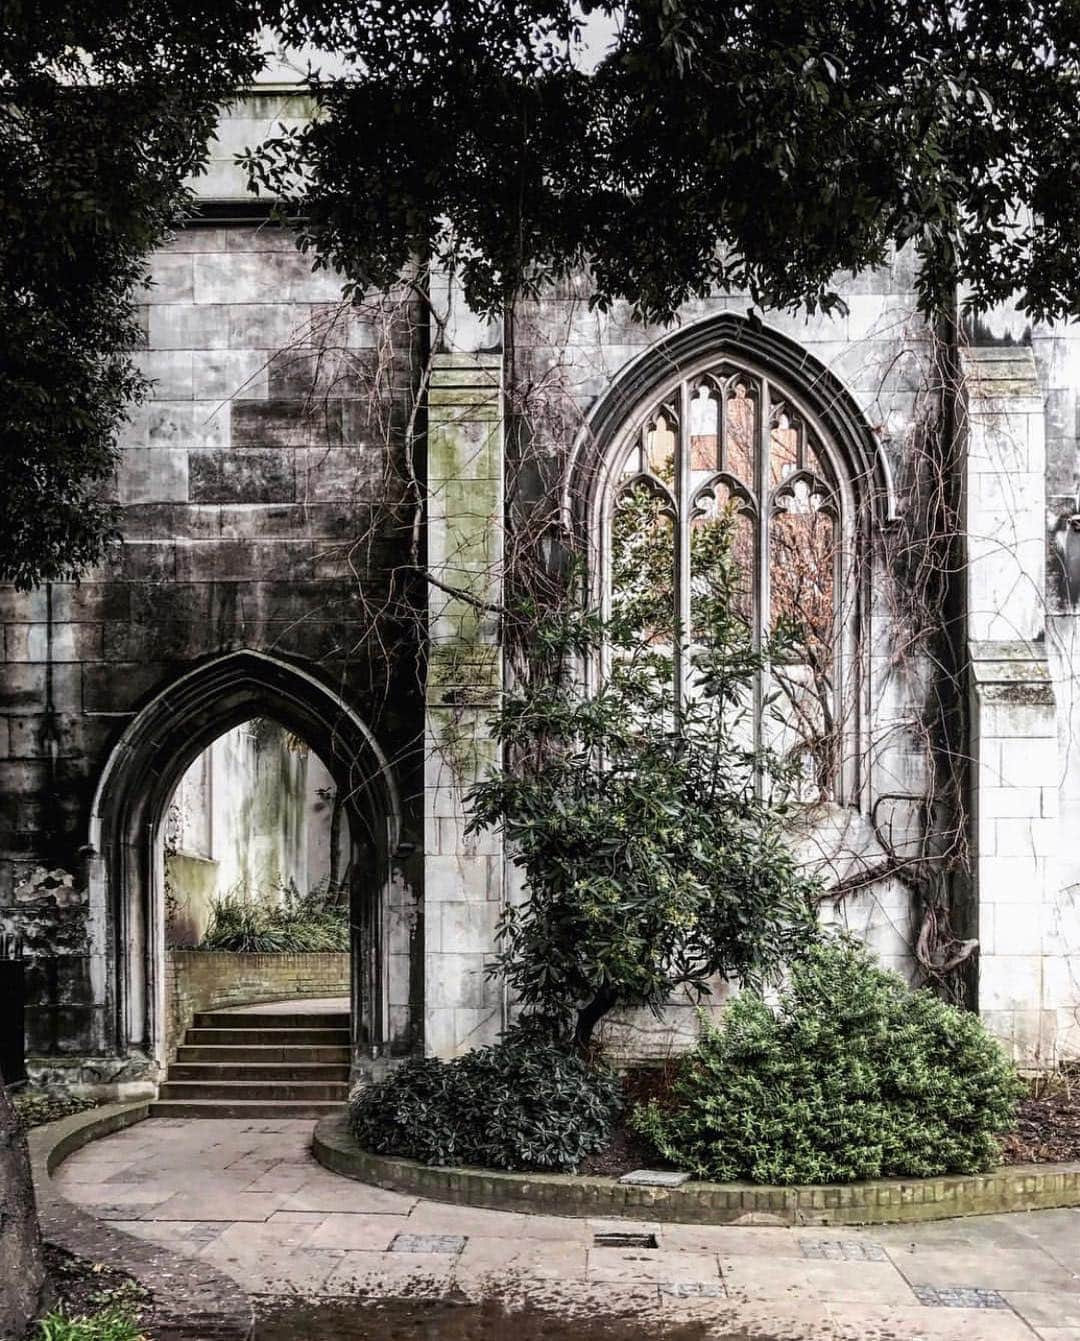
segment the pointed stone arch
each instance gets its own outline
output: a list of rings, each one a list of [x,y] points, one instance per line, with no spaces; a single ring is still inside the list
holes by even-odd
[[[605,464],[612,442],[636,408],[654,397],[667,380],[687,375],[702,359],[742,358],[772,380],[792,391],[813,413],[844,459],[845,471],[868,506],[860,509],[883,525],[896,519],[896,495],[888,458],[870,430],[856,400],[838,375],[796,341],[763,322],[727,312],[679,327],[647,347],[621,370],[591,409],[573,447],[563,502],[567,523],[580,533],[587,530],[595,495],[605,487]]]
[[[187,766],[218,736],[254,716],[270,716],[302,739],[320,756],[345,799],[352,845],[352,1022],[354,1059],[378,1056],[385,1044],[387,1012],[382,915],[388,899],[391,859],[399,839],[402,811],[390,767],[371,730],[351,707],[311,670],[261,652],[242,650],[209,660],[179,677],[149,700],[128,724],[105,764],[91,807],[89,841],[89,887],[95,958],[100,967],[99,992],[105,1002],[108,1049],[131,1063],[128,1074],[155,1077],[165,1061],[163,876],[159,836],[169,799]]]
[[[853,395],[838,376],[807,349],[766,323],[725,312],[675,329],[647,347],[618,373],[590,410],[573,445],[564,479],[561,520],[574,548],[584,558],[590,597],[603,610],[608,589],[608,557],[605,552],[613,501],[618,492],[628,435],[640,431],[642,417],[652,409],[671,410],[669,425],[683,420],[679,400],[697,379],[708,380],[722,366],[778,394],[774,403],[792,404],[802,421],[811,426],[828,462],[838,504],[839,551],[844,557],[844,594],[837,607],[839,657],[844,672],[843,720],[835,778],[838,797],[868,813],[873,799],[864,766],[871,709],[868,657],[872,609],[869,575],[874,533],[897,519],[897,501],[889,461]],[[760,578],[769,541],[769,516],[762,487],[755,520],[756,573]],[[688,548],[676,584],[685,601],[681,619],[689,617]],[[756,600],[759,620],[765,617],[765,584],[759,580]],[[585,675],[598,674],[599,659],[583,666]],[[734,477],[718,470],[727,487],[740,485]],[[758,418],[758,432],[768,435],[766,420]],[[684,508],[682,527],[690,527],[690,512]],[[764,471],[767,446],[758,446]],[[689,457],[688,437],[679,451]],[[754,507],[744,489],[742,497],[750,510]]]

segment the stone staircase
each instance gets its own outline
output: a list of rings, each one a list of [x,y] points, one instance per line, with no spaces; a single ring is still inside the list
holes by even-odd
[[[347,1013],[233,1010],[196,1014],[150,1112],[152,1117],[261,1118],[317,1118],[340,1109],[347,1099],[349,1072],[349,1017]]]

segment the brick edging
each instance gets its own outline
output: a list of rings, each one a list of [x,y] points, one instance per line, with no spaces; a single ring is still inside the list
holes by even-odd
[[[1080,1205],[1080,1162],[1002,1167],[985,1174],[877,1180],[840,1185],[778,1187],[740,1183],[722,1184],[691,1181],[675,1189],[623,1185],[613,1178],[438,1167],[360,1150],[350,1133],[346,1112],[319,1120],[313,1138],[313,1155],[324,1166],[341,1175],[391,1190],[462,1205],[548,1215],[628,1218],[703,1224],[812,1225],[914,1222],[973,1215]]]
[[[43,1238],[73,1254],[126,1272],[153,1294],[156,1312],[155,1341],[250,1341],[254,1333],[254,1313],[250,1299],[232,1279],[205,1262],[181,1256],[160,1245],[120,1231],[64,1198],[50,1176],[66,1158],[93,1140],[134,1125],[148,1117],[147,1102],[105,1106],[30,1130],[28,1138],[36,1199]]]

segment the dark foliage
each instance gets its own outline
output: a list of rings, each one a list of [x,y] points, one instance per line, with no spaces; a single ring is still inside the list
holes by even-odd
[[[817,885],[803,872],[785,839],[783,790],[790,767],[766,749],[753,749],[746,726],[754,672],[768,652],[752,649],[746,628],[719,608],[709,646],[696,657],[700,694],[675,709],[669,629],[659,635],[652,614],[620,593],[621,612],[601,624],[577,613],[543,623],[535,633],[563,673],[527,680],[507,695],[492,728],[506,759],[470,794],[471,828],[497,827],[526,879],[527,899],[507,907],[499,927],[500,951],[493,963],[526,1011],[587,1047],[596,1023],[613,1008],[646,1007],[659,1014],[679,988],[700,1000],[716,974],[744,984],[769,980],[814,937],[816,925],[811,909]],[[572,652],[613,650],[610,673],[600,686],[584,689],[576,682]]]
[[[342,57],[357,76],[315,82],[323,116],[297,132],[273,138],[250,166],[261,185],[305,205],[304,243],[359,285],[389,286],[415,256],[433,255],[457,268],[473,305],[497,310],[509,297],[589,264],[599,305],[624,297],[647,318],[668,319],[683,301],[713,288],[746,290],[760,306],[830,305],[833,273],[880,266],[893,246],[913,242],[921,260],[918,287],[927,310],[950,305],[957,283],[980,309],[1017,293],[1033,319],[1080,313],[1080,219],[1071,190],[1080,158],[1080,10],[1053,0],[942,5],[922,0],[843,0],[827,5],[791,0],[718,5],[715,0],[531,1],[513,6],[428,0],[328,0],[288,7],[282,29]],[[589,16],[592,51],[578,40],[582,14]]]
[[[265,7],[256,0],[136,3],[132,0],[8,0],[0,9],[0,408],[3,487],[0,491],[0,579],[23,588],[71,576],[101,559],[114,532],[115,511],[110,502],[117,429],[146,389],[128,354],[140,341],[135,305],[137,288],[147,275],[146,257],[165,237],[190,199],[185,179],[203,169],[218,109],[263,63],[255,35]]]
[[[477,1049],[447,1063],[434,1058],[407,1060],[383,1080],[360,1088],[351,1104],[351,1121],[354,1134],[362,1148],[442,1165],[471,1165],[500,1169],[575,1170],[584,1156],[602,1148],[610,1138],[621,1103],[621,1086],[616,1076],[532,1031],[517,1029],[495,1045]]]
[[[282,953],[347,951],[350,946],[349,908],[331,891],[316,889],[303,896],[293,889],[275,890],[267,897],[248,898],[240,894],[229,894],[213,901],[208,925],[198,949],[254,953]]]

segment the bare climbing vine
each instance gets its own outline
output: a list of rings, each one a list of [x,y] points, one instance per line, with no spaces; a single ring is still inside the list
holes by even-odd
[[[826,875],[824,901],[842,921],[851,901],[868,900],[895,921],[919,976],[951,1000],[964,1000],[977,942],[969,935],[966,682],[960,470],[967,425],[957,332],[918,324],[890,333],[890,353],[870,415],[891,463],[898,505],[896,518],[883,525],[876,497],[868,499],[842,619],[858,622],[857,674],[829,724],[830,738],[858,751],[859,793],[848,807],[833,807],[824,838],[818,828],[825,791],[807,805],[807,857]],[[511,304],[505,328],[511,335],[504,350],[505,486],[503,516],[470,521],[501,527],[502,553],[487,585],[502,596],[491,600],[427,568],[426,523],[433,497],[425,471],[428,392],[452,318],[421,267],[390,297],[347,303],[326,310],[278,359],[314,352],[306,424],[330,453],[335,442],[334,400],[344,392],[365,426],[363,461],[379,462],[378,475],[358,464],[353,491],[356,525],[328,554],[353,578],[348,645],[333,652],[371,668],[371,690],[385,702],[396,677],[407,675],[419,697],[426,683],[426,634],[432,593],[463,603],[496,630],[507,674],[516,678],[552,673],[539,629],[549,615],[581,599],[581,571],[591,561],[590,542],[568,525],[576,484],[570,475],[571,447],[587,431],[586,402],[626,356],[606,367],[603,341],[571,345],[557,329],[536,320],[535,305]],[[438,751],[467,777],[480,765],[477,706],[465,687],[436,740],[409,739],[402,751]],[[467,682],[470,648],[462,647],[440,669],[456,682]],[[913,915],[907,923],[878,893],[889,886],[901,888]],[[566,322],[588,314],[583,299]]]

